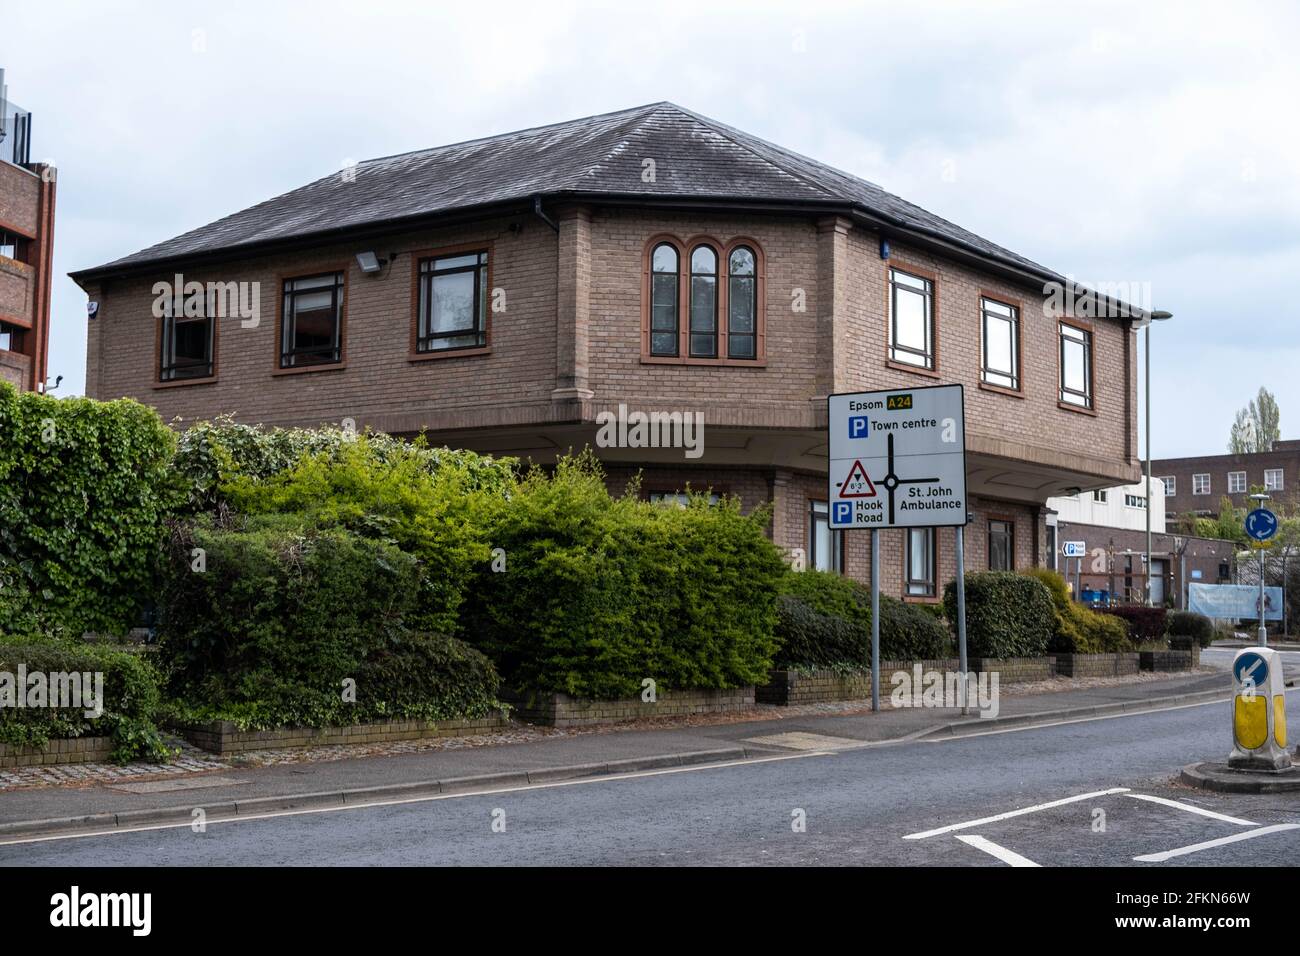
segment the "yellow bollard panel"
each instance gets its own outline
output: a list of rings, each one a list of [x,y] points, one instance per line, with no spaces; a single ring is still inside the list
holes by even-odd
[[[1281,657],[1274,650],[1264,647],[1249,647],[1241,650],[1235,655],[1233,663],[1234,697],[1232,711],[1233,750],[1228,759],[1228,765],[1235,769],[1272,771],[1289,770],[1292,765],[1286,746],[1285,694]]]

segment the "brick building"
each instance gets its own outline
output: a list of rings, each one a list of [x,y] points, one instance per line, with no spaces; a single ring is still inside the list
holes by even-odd
[[[829,531],[826,519],[826,397],[829,393],[954,382],[965,385],[971,525],[967,533],[968,568],[1044,564],[1046,497],[1136,480],[1134,328],[1146,318],[868,183],[671,104],[660,104],[366,162],[133,255],[72,274],[99,309],[89,327],[87,391],[97,398],[134,397],[185,421],[228,412],[245,421],[301,426],[345,419],[397,435],[426,430],[448,445],[551,462],[567,450],[596,445],[601,412],[703,414],[703,447],[596,447],[615,489],[640,470],[644,495],[670,498],[687,486],[740,496],[746,509],[771,502],[775,542],[865,581],[868,571],[868,535]],[[917,601],[937,600],[954,567],[952,529],[882,533],[882,587]],[[178,277],[208,298],[209,314],[171,296]]]
[[[47,372],[55,199],[54,168],[48,165],[31,162],[32,115],[7,100],[3,73],[0,69],[0,381],[6,381],[23,390],[43,390]]]
[[[1228,454],[1152,460],[1152,477],[1161,477],[1165,485],[1165,507],[1170,516],[1210,516],[1219,513],[1221,499],[1226,496],[1239,508],[1251,506],[1248,495],[1260,487],[1272,496],[1272,504],[1290,509],[1297,504],[1297,491],[1300,487],[1300,439],[1278,440],[1269,452],[1242,454]]]

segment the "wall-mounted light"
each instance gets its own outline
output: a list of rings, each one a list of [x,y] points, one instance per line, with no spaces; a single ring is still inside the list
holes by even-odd
[[[887,238],[882,237],[880,241],[880,258],[887,261],[890,257],[890,244]]]
[[[366,274],[376,274],[380,272],[384,264],[384,260],[380,259],[375,252],[371,251],[360,252],[356,256],[356,260],[361,271]]]
[[[89,320],[94,320],[97,316],[99,309],[99,305],[98,301],[91,300],[86,302],[87,314]]]

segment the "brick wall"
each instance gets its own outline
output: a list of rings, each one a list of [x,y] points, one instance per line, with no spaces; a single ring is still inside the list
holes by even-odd
[[[330,745],[384,743],[420,739],[489,733],[509,727],[509,720],[500,712],[483,718],[438,721],[418,720],[396,720],[346,726],[318,728],[287,728],[263,731],[240,731],[230,721],[216,721],[201,725],[182,728],[182,735],[196,746],[214,753],[226,755],[258,750],[308,747]]]

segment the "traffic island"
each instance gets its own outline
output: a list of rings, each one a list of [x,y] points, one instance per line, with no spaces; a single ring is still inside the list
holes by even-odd
[[[1184,767],[1180,774],[1180,781],[1188,785],[1219,792],[1256,794],[1300,791],[1300,768],[1293,765],[1290,769],[1277,771],[1265,770],[1242,770],[1231,768],[1225,763],[1205,762]]]

